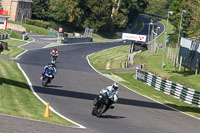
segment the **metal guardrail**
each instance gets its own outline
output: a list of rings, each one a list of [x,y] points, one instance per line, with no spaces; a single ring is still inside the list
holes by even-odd
[[[178,99],[182,100],[187,103],[189,104],[193,104],[198,106],[199,108],[200,106],[200,91],[195,90],[182,85],[168,80],[163,79],[149,72],[144,71],[139,69],[137,69],[136,72],[136,78],[139,80],[144,82],[148,85],[156,89],[156,90],[164,92],[166,94],[171,95]]]

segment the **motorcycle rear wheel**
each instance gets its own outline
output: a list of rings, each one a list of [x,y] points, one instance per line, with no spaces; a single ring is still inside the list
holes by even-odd
[[[106,105],[105,104],[101,104],[97,110],[96,116],[99,117],[101,117],[104,112],[106,108]]]

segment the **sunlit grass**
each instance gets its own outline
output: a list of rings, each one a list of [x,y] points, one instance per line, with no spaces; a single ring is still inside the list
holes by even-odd
[[[55,123],[67,125],[75,125],[61,118],[52,112],[50,112],[50,116],[51,117],[47,118],[43,116],[45,108],[45,105],[34,96],[31,90],[30,90],[25,78],[20,70],[18,69],[17,64],[11,61],[4,60],[0,59],[0,113],[24,117],[34,119]]]

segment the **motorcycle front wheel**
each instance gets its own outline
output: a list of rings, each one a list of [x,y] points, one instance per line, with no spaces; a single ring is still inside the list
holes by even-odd
[[[42,84],[44,86],[46,86],[48,82],[48,77],[44,76],[46,77],[43,77]]]

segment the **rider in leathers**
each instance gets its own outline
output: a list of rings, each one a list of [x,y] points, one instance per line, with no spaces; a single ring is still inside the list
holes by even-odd
[[[113,86],[108,86],[100,91],[100,95],[103,94],[107,93],[109,97],[110,101],[110,102],[109,105],[110,103],[110,107],[112,110],[115,106],[115,104],[118,100],[118,90],[117,92],[118,88],[118,82],[117,84],[116,82],[111,85]],[[98,98],[97,98],[94,103],[95,105],[98,101]]]
[[[52,75],[51,79],[50,78],[49,83],[51,83],[51,80],[54,79],[54,77],[56,73],[56,69],[54,65],[53,64],[50,64],[46,65],[43,69],[42,75],[41,80],[42,78],[42,76],[43,78],[46,72],[50,75]]]

